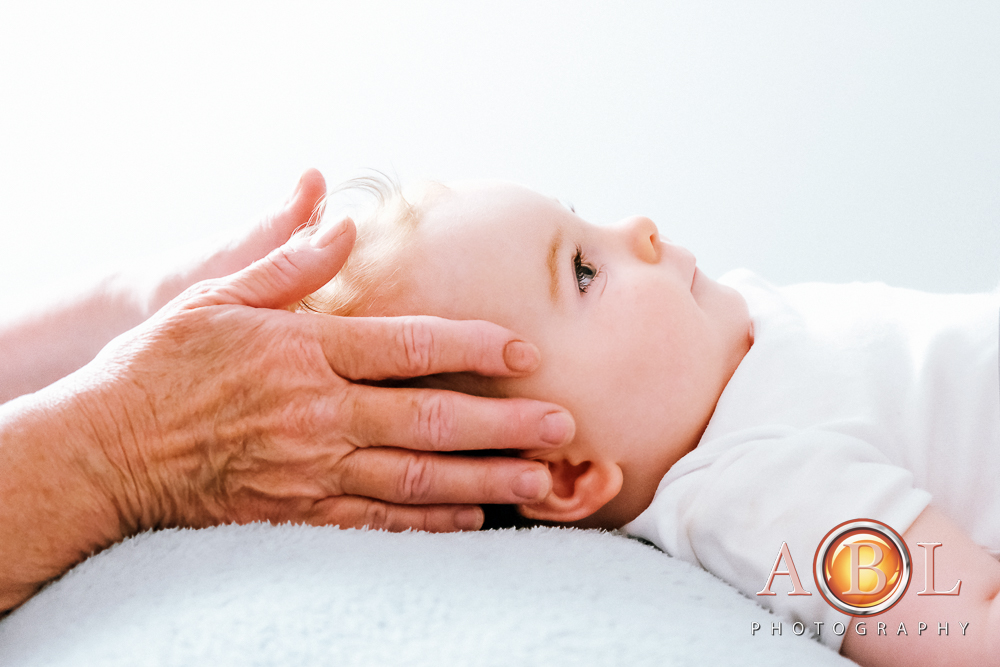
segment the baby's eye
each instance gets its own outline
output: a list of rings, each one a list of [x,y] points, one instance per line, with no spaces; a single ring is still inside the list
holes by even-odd
[[[586,293],[591,284],[593,283],[600,271],[588,263],[581,250],[578,246],[573,260],[574,266],[574,271],[579,290],[581,294]]]

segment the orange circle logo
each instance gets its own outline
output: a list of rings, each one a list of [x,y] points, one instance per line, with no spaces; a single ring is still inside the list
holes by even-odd
[[[862,519],[842,523],[828,533],[817,550],[814,560],[814,576],[819,590],[829,604],[844,613],[856,616],[867,616],[883,613],[897,603],[908,587],[911,571],[910,555],[901,536],[885,524],[874,520]]]

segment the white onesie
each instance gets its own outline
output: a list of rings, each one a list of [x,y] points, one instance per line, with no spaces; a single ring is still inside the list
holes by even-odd
[[[975,295],[937,295],[890,287],[877,283],[837,285],[806,284],[777,288],[744,269],[725,274],[720,281],[740,291],[749,305],[755,341],[723,392],[698,447],[675,463],[662,480],[651,505],[624,530],[650,541],[668,553],[701,566],[777,613],[812,629],[815,621],[825,622],[820,641],[838,650],[842,638],[828,629],[850,619],[826,604],[812,579],[812,557],[825,534],[841,522],[861,518],[878,519],[903,534],[930,501],[994,555],[1000,554],[1000,373],[998,369],[998,333],[1000,329],[1000,291]],[[801,581],[813,595],[788,597],[789,578],[779,577],[772,588],[776,596],[756,596],[766,583],[782,542],[787,542]]]

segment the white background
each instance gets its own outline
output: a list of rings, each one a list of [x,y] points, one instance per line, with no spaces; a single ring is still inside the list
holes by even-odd
[[[584,217],[603,224],[637,212],[652,216],[664,234],[692,249],[709,276],[746,265],[778,283],[864,279],[936,291],[992,290],[1000,276],[1000,2],[788,2],[505,2],[59,3],[2,3],[0,10],[0,307],[32,301],[128,262],[245,225],[288,196],[301,170],[316,165],[332,185],[368,166],[397,174],[402,180],[494,177],[515,180],[573,203]]]

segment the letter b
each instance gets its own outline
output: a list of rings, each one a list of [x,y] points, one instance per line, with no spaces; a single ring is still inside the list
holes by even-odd
[[[885,573],[876,566],[883,561],[883,551],[878,544],[871,542],[855,542],[847,544],[851,553],[851,566],[850,589],[843,593],[848,594],[878,594],[885,588],[887,581]],[[860,572],[863,568],[874,573],[877,581],[875,588],[869,591],[861,591],[860,586]],[[860,565],[860,549],[863,545],[873,549],[873,557],[872,562],[866,565]]]

